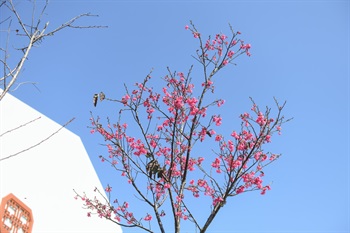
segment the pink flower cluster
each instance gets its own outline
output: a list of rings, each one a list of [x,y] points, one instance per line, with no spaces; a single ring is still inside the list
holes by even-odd
[[[242,40],[236,37],[242,33],[238,32],[232,32],[233,35],[231,39],[226,35],[222,33],[216,34],[214,39],[207,39],[203,48],[203,53],[199,57],[199,59],[203,64],[207,62],[210,63],[214,63],[218,67],[226,66],[234,60],[238,56],[244,53],[248,56],[251,56],[250,50],[251,48],[251,44],[247,44]],[[191,27],[186,24],[185,29],[191,31],[194,37],[194,38],[201,39],[201,34],[195,29],[193,25]],[[241,44],[238,49],[234,50],[234,48],[237,44]]]

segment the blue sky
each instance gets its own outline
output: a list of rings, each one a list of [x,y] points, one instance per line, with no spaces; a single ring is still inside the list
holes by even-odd
[[[98,135],[91,135],[88,130],[90,111],[103,118],[107,116],[116,118],[118,110],[113,103],[99,103],[97,109],[92,106],[92,94],[102,91],[110,98],[120,98],[123,94],[123,82],[130,85],[143,79],[152,67],[156,88],[161,86],[160,78],[167,74],[166,67],[185,72],[196,62],[191,56],[197,48],[196,40],[183,28],[191,19],[203,34],[229,33],[228,23],[241,32],[244,40],[252,44],[251,57],[240,57],[236,65],[219,74],[216,95],[227,101],[222,110],[224,125],[239,125],[237,115],[250,109],[249,95],[253,97],[260,106],[273,105],[273,97],[287,102],[284,115],[295,119],[284,126],[282,137],[277,137],[270,146],[272,151],[283,153],[282,158],[267,168],[265,182],[273,182],[271,191],[262,197],[258,192],[248,193],[231,199],[211,226],[209,232],[349,232],[349,44],[349,1],[95,1],[64,1],[52,0],[49,5],[46,18],[50,23],[50,30],[80,13],[91,12],[101,17],[82,20],[81,25],[108,25],[108,29],[77,30],[69,29],[43,41],[39,48],[33,49],[18,82],[34,81],[41,92],[31,85],[22,85],[13,95],[62,125],[74,116],[76,120],[67,128],[80,136],[104,186],[111,184],[117,193],[126,196],[123,181],[98,160],[98,155],[107,152],[99,143],[103,142]],[[17,6],[24,17],[31,17],[25,1],[17,1]],[[194,232],[194,227],[186,227],[182,232]],[[124,232],[140,232],[135,229],[124,229]],[[8,14],[2,8],[1,19]],[[19,42],[13,37],[12,43],[18,46]],[[238,121],[231,124],[231,118]]]

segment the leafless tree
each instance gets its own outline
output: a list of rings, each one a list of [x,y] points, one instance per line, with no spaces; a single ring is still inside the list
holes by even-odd
[[[1,29],[0,32],[1,38],[5,38],[0,47],[0,60],[3,76],[0,76],[0,102],[6,94],[11,91],[15,91],[20,85],[28,83],[28,82],[17,82],[32,49],[42,43],[43,39],[53,36],[60,31],[67,28],[83,29],[90,28],[103,28],[107,26],[91,26],[76,25],[76,22],[82,18],[87,17],[97,17],[99,16],[89,13],[84,13],[76,16],[52,30],[48,30],[49,22],[42,22],[49,3],[48,0],[44,2],[42,7],[40,8],[36,0],[31,0],[27,2],[21,1],[21,3],[31,4],[31,20],[24,20],[22,16],[23,16],[16,7],[17,6],[13,0],[1,0],[0,5],[0,9],[2,13],[0,17],[0,23]],[[25,149],[2,158],[0,161],[16,156],[41,144],[48,140],[74,120],[74,117],[68,121],[59,129],[33,145]],[[33,119],[19,126],[0,134],[0,138],[18,129],[26,126],[40,119],[40,118]],[[13,38],[24,43],[24,46],[20,47],[15,47]],[[35,85],[35,82],[29,82],[29,83]],[[9,13],[4,15],[3,12]],[[7,17],[2,17],[7,14]],[[5,31],[1,28],[6,28]]]
[[[0,94],[0,102],[7,93],[16,89],[24,83],[18,83],[18,79],[26,61],[27,61],[32,48],[37,46],[47,37],[53,36],[58,32],[64,29],[69,28],[81,29],[88,28],[102,28],[107,26],[88,26],[76,25],[76,22],[83,17],[97,17],[99,16],[89,13],[84,13],[76,16],[52,30],[48,31],[49,22],[42,22],[44,15],[49,3],[48,0],[46,0],[43,7],[39,10],[37,9],[38,5],[36,0],[31,1],[32,7],[32,13],[30,22],[28,23],[23,20],[19,11],[17,10],[13,0],[3,0],[0,4],[0,6],[4,11],[8,10],[10,14],[5,19],[0,18],[0,25],[7,25],[7,29],[0,32],[3,36],[1,37],[6,38],[4,47],[0,47],[1,54],[2,58],[0,60],[2,67],[3,75],[0,79],[0,83],[2,90]],[[18,48],[12,46],[11,41],[13,36],[18,37],[22,40],[24,40],[25,46]],[[10,52],[21,52],[22,54],[18,60],[11,63],[16,64],[11,67],[9,60],[10,56]],[[18,86],[14,86],[16,82]]]

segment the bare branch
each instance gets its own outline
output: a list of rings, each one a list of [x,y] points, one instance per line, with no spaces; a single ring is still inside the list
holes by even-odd
[[[79,15],[73,18],[67,22],[58,27],[52,31],[46,34],[40,34],[40,37],[51,36],[55,34],[57,32],[67,27],[83,29],[88,28],[106,28],[109,26],[78,26],[72,25],[74,22],[80,18],[85,17],[83,16],[90,17],[98,17],[98,15],[93,15],[89,13],[86,13]]]
[[[18,155],[29,150],[38,146],[48,140],[64,128],[69,124],[76,118],[74,117],[53,133],[44,139],[37,143],[23,150],[11,155],[5,157],[0,159],[0,163],[2,161]]]
[[[21,125],[17,127],[7,131],[1,134],[0,137],[1,137],[6,134],[9,133],[10,133],[29,124],[35,122],[35,121],[40,119],[42,117],[38,117],[34,119]]]
[[[0,20],[0,24],[4,23],[5,22],[11,18],[10,16],[5,19],[1,21]],[[1,7],[1,6],[0,5],[0,7]]]
[[[15,73],[12,75],[11,73],[12,78],[9,84],[8,84],[0,95],[0,102],[5,95],[10,89],[17,79],[20,72],[29,54],[29,52],[32,47],[34,43],[35,37],[35,33],[33,37],[31,37],[31,38],[25,53],[23,56],[15,69]]]
[[[18,84],[12,91],[16,91],[21,85],[26,84],[32,84],[40,93],[40,89],[35,85],[38,83],[32,82],[22,82]]]
[[[20,16],[15,8],[14,4],[13,6],[13,1],[11,0],[7,1],[10,3],[10,7],[9,5],[8,7],[15,15],[18,20],[19,23],[23,30],[27,36],[29,38],[30,38],[30,34],[27,30],[24,23],[23,22],[20,17]]]

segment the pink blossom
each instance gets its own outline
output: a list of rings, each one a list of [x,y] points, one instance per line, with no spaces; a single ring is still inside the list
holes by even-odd
[[[212,128],[209,132],[209,133],[211,136],[216,134],[216,133]]]
[[[204,140],[207,133],[207,129],[204,127],[203,127],[199,134],[200,138],[200,141],[203,141]]]
[[[222,138],[222,136],[220,135],[216,135],[215,140],[216,141],[220,141]]]
[[[244,141],[240,141],[242,142],[239,142],[237,146],[237,150],[246,150],[248,148],[245,142]]]
[[[270,141],[271,143],[271,135],[266,135],[265,137],[265,141],[269,143]]]
[[[228,140],[229,147],[229,151],[232,152],[234,151],[234,145],[232,141],[230,140]]]
[[[277,126],[276,128],[278,132],[279,135],[281,135],[281,126]]]
[[[224,40],[228,38],[226,35],[222,34],[220,36],[221,41],[222,40]]]
[[[233,53],[235,52],[230,50],[227,55],[229,58],[232,58],[235,53]]]
[[[181,202],[183,198],[179,196],[176,197],[177,202]]]
[[[253,185],[254,183],[260,190],[262,187],[262,183],[263,181],[260,176],[259,177],[255,177],[253,181]]]
[[[222,203],[224,201],[222,197],[216,197],[213,201],[213,206],[217,206],[215,205]]]
[[[150,141],[150,146],[154,148],[158,145],[157,144],[153,139]]]
[[[203,108],[199,110],[198,113],[201,114],[202,117],[205,117],[206,115],[207,108]]]
[[[217,123],[216,124],[216,126],[220,126],[222,124],[221,120],[223,119],[219,116],[214,115],[213,118],[213,122]]]
[[[209,50],[214,50],[214,46],[210,44],[210,42],[208,39],[205,45],[205,47]]]
[[[198,186],[200,187],[204,187],[207,183],[205,180],[201,179],[200,178],[197,182]]]
[[[214,83],[210,80],[205,81],[207,82],[202,83],[202,86],[206,86],[208,88]]]
[[[204,158],[203,157],[199,157],[197,161],[197,164],[200,165],[204,160]]]
[[[258,119],[257,117],[256,122],[261,126],[263,126],[266,122],[266,120],[263,114],[261,113],[263,112],[259,112],[258,115]]]
[[[194,107],[198,101],[195,97],[191,98],[190,98],[186,100],[186,102],[190,107]]]
[[[265,194],[267,190],[271,190],[270,186],[268,185],[262,188],[261,196],[262,195],[264,195]]]
[[[175,101],[174,105],[176,109],[181,109],[183,107],[184,103],[183,104],[183,99],[180,95],[180,97],[177,97]]]
[[[222,56],[222,47],[217,47],[219,57],[220,56]]]
[[[225,103],[225,100],[221,100],[217,101],[217,106],[220,107]]]
[[[231,167],[229,168],[233,169],[238,167],[241,166],[242,162],[238,160],[234,160],[231,164]]]
[[[197,32],[193,32],[194,39],[195,38],[199,38],[200,34]]]
[[[215,160],[212,164],[211,166],[215,168],[220,168],[220,159],[219,158],[215,158]]]
[[[124,208],[128,208],[129,206],[128,202],[124,202],[123,206]]]
[[[127,105],[127,101],[131,98],[130,97],[127,93],[123,98],[122,96],[122,101],[121,102],[125,105]]]
[[[152,216],[149,214],[148,213],[146,217],[144,217],[145,222],[146,221],[151,221],[152,220]]]
[[[188,30],[189,28],[189,26],[187,24],[185,27],[185,30]]]
[[[237,188],[236,191],[237,194],[243,193],[245,188],[243,187],[245,186],[241,186]]]
[[[278,158],[278,156],[274,154],[272,154],[269,159],[271,161],[272,161]]]
[[[182,213],[183,212],[179,211],[174,214],[177,216],[182,217]]]
[[[238,140],[240,139],[240,136],[235,132],[237,131],[233,131],[231,134],[231,136]]]
[[[262,155],[262,152],[260,151],[258,152],[256,152],[254,156],[255,161],[256,160],[259,160],[261,155]]]

